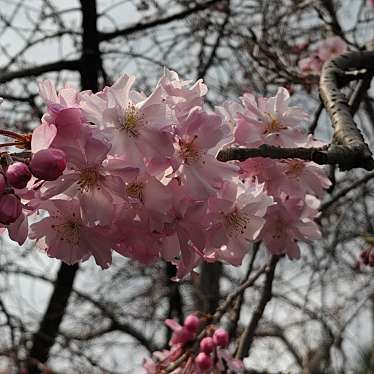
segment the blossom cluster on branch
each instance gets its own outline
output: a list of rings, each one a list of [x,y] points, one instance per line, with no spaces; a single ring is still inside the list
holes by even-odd
[[[260,158],[224,163],[215,159],[219,150],[230,145],[252,147],[268,144],[287,147],[311,147],[323,144],[309,137],[300,126],[308,117],[302,109],[288,106],[289,92],[281,87],[273,98],[257,98],[246,92],[239,102],[228,101],[211,113],[204,108],[204,96],[208,90],[201,80],[194,83],[181,80],[175,72],[166,71],[149,97],[133,89],[135,77],[125,75],[98,93],[66,87],[57,92],[52,82],[47,80],[40,84],[40,93],[48,109],[32,136],[16,134],[2,130],[1,134],[15,138],[15,145],[32,151],[19,153],[3,153],[2,158],[2,195],[0,199],[0,221],[9,232],[11,238],[21,244],[29,236],[50,256],[71,264],[93,257],[102,268],[110,267],[113,251],[149,265],[160,257],[175,264],[178,270],[176,279],[182,278],[203,261],[225,261],[234,265],[240,265],[252,242],[262,239],[271,254],[287,254],[291,259],[300,257],[298,241],[318,239],[320,232],[314,220],[318,213],[319,199],[330,183],[321,166],[297,159],[275,160]],[[31,217],[33,222],[28,230],[27,220]]]
[[[309,52],[309,55],[299,60],[298,65],[299,69],[305,74],[311,74],[309,73],[319,74],[321,70],[323,65],[326,61],[338,56],[343,53],[347,50],[347,43],[338,36],[333,36],[328,38],[317,43],[317,44],[312,52]],[[301,48],[304,49],[304,46]]]
[[[145,374],[154,374],[166,372],[174,374],[195,374],[211,372],[212,373],[242,373],[244,368],[243,361],[233,358],[227,349],[230,340],[227,331],[222,328],[217,328],[213,325],[206,325],[204,319],[192,314],[186,317],[183,326],[171,319],[166,319],[165,324],[174,331],[169,342],[170,350],[157,351],[153,353],[152,359],[145,360],[144,364]]]

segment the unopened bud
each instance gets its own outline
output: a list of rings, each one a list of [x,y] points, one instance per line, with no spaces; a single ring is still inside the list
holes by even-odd
[[[25,163],[21,162],[14,162],[13,164],[9,165],[6,172],[6,176],[9,183],[11,185],[16,188],[20,189],[25,188],[27,184],[31,177],[31,173],[28,167]]]
[[[224,348],[229,344],[229,336],[226,330],[219,328],[214,332],[213,339],[216,345],[221,347]]]
[[[30,168],[32,173],[36,178],[48,181],[52,181],[57,179],[58,177],[62,175],[67,163],[65,154],[62,150],[54,148],[47,149],[41,150],[34,154],[31,160],[30,164]]]
[[[202,339],[200,343],[200,351],[206,353],[206,354],[210,354],[215,349],[216,345],[211,337],[206,337]]]
[[[195,315],[191,314],[192,315],[188,315],[185,320],[184,323],[185,328],[192,332],[196,332],[197,328],[198,329],[200,322],[199,318]]]
[[[13,194],[5,194],[0,197],[0,223],[7,225],[16,221],[22,212],[22,205],[19,198]]]
[[[203,352],[202,352],[198,354],[195,360],[196,363],[199,369],[203,371],[207,370],[211,368],[213,363],[211,357],[207,354]]]

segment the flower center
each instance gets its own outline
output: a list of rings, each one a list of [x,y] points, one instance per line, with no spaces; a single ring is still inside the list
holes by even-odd
[[[300,160],[291,160],[286,162],[286,166],[285,173],[287,175],[300,175],[305,166],[304,162]]]
[[[138,112],[138,111],[135,106],[136,105],[130,104],[132,105],[129,105],[124,118],[120,126],[120,129],[127,132],[128,135],[132,137],[136,137],[140,134],[139,128],[142,122],[142,119]]]
[[[285,224],[282,220],[278,219],[277,221],[273,222],[272,231],[273,231],[272,238],[278,240],[282,239],[285,235],[284,228]]]
[[[225,227],[228,232],[228,234],[230,237],[237,233],[243,234],[247,228],[247,224],[249,223],[250,219],[247,215],[243,214],[236,209],[235,210],[227,215],[225,215],[225,222],[224,220]]]
[[[200,153],[197,145],[195,141],[197,139],[197,135],[196,134],[190,142],[184,141],[180,139],[179,142],[179,154],[186,164],[189,164],[199,159],[200,157]]]
[[[98,184],[99,178],[99,174],[96,169],[92,168],[89,168],[81,170],[80,175],[80,180],[78,183],[80,186],[82,191],[87,191]]]
[[[139,182],[132,182],[134,183],[129,183],[126,187],[126,191],[129,197],[140,200],[142,203],[143,201],[143,191],[144,187],[143,183]]]
[[[78,245],[79,241],[80,231],[80,225],[77,221],[70,220],[66,222],[61,224],[51,226],[60,236],[60,240],[65,240],[74,245]]]
[[[288,127],[284,125],[275,117],[271,114],[270,113],[266,113],[266,114],[269,118],[269,120],[266,124],[266,127],[264,131],[264,134],[276,133],[280,131],[281,130],[287,129]]]

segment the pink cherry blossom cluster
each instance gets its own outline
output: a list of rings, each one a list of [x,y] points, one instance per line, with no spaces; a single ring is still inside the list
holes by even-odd
[[[204,319],[199,319],[196,315],[192,314],[185,319],[183,326],[179,325],[176,321],[169,319],[164,322],[173,332],[169,344],[171,348],[168,350],[158,351],[153,353],[153,359],[147,359],[144,363],[145,374],[155,374],[169,368],[174,365],[175,367],[171,373],[175,374],[182,373],[186,374],[211,373],[238,373],[243,372],[244,366],[242,361],[233,358],[227,349],[230,340],[227,331],[222,328],[217,328],[213,325],[209,325],[202,329],[198,328],[204,324]]]
[[[262,239],[271,254],[278,255],[286,253],[290,258],[299,258],[300,252],[297,242],[301,240],[312,240],[320,238],[320,232],[314,220],[318,213],[319,199],[331,183],[325,174],[324,168],[311,162],[307,162],[297,159],[277,160],[262,158],[251,158],[239,164],[241,179],[245,181],[255,180],[262,185],[267,195],[273,198],[274,204],[269,207],[264,215],[265,223],[257,238]],[[254,95],[247,93],[241,98],[241,103],[226,102],[220,111],[227,121],[232,122],[234,129],[234,144],[246,147],[257,147],[263,144],[284,147],[301,147],[322,146],[321,142],[315,140],[304,132],[300,124],[308,118],[306,113],[298,107],[288,107],[289,94],[286,89],[280,88],[274,97],[266,98],[261,97],[257,99]]]
[[[298,65],[302,73],[307,74],[311,73],[318,74],[321,70],[323,64],[328,60],[335,57],[340,54],[346,51],[347,45],[344,40],[337,36],[333,36],[319,42],[316,46],[315,50],[308,56],[299,60]]]
[[[230,145],[256,147],[264,143],[288,147],[317,145],[300,128],[300,123],[308,118],[300,108],[288,107],[289,93],[281,88],[274,97],[256,99],[252,94],[244,94],[242,103],[228,102],[214,112],[205,111],[203,98],[208,89],[201,80],[194,83],[181,80],[175,72],[166,71],[149,97],[133,89],[134,77],[125,75],[112,85],[97,93],[66,87],[57,92],[51,80],[40,83],[40,95],[47,105],[47,111],[31,136],[6,133],[1,134],[20,138],[31,155],[20,160],[20,153],[7,153],[5,172],[0,174],[4,182],[12,185],[0,199],[0,221],[9,232],[11,238],[21,244],[27,237],[37,240],[38,245],[50,256],[71,264],[93,257],[103,269],[111,265],[113,251],[149,265],[160,257],[178,266],[177,279],[189,273],[202,261],[226,261],[234,265],[240,265],[253,240],[262,239],[272,254],[287,254],[292,258],[300,256],[297,241],[319,238],[319,230],[313,220],[317,214],[318,200],[330,183],[320,166],[298,160],[276,161],[260,158],[239,162],[224,163],[216,159],[218,151]],[[1,219],[4,214],[11,215],[11,220]],[[29,216],[33,222],[28,230]]]

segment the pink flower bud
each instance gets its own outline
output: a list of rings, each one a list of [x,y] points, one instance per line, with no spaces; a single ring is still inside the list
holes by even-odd
[[[210,354],[215,349],[216,345],[211,337],[206,337],[202,339],[200,343],[200,351],[206,353],[206,354]]]
[[[13,194],[5,194],[0,197],[0,223],[7,225],[11,223],[15,222],[22,212],[22,205],[19,198]]]
[[[188,343],[190,341],[194,340],[195,336],[195,334],[184,327],[180,326],[181,327],[176,330],[175,330],[171,339],[171,344],[180,344],[178,343],[184,344]]]
[[[203,371],[207,370],[211,368],[213,363],[211,357],[207,354],[203,352],[200,352],[195,359],[195,361],[199,369]]]
[[[213,339],[216,345],[221,347],[224,348],[228,345],[229,341],[229,336],[225,329],[219,328],[214,332]]]
[[[33,175],[37,178],[48,181],[52,181],[57,179],[58,177],[62,175],[67,163],[65,154],[62,150],[54,148],[50,148],[41,150],[34,154],[30,163],[30,168]]]
[[[199,318],[195,315],[192,314],[187,316],[184,322],[184,325],[189,331],[194,332],[198,329],[200,322]]]
[[[0,195],[4,192],[6,185],[6,180],[3,174],[0,173]]]
[[[25,163],[19,162],[14,162],[13,164],[9,165],[6,172],[6,176],[9,183],[14,187],[20,189],[25,188],[27,184],[31,177],[31,173],[28,167]]]

